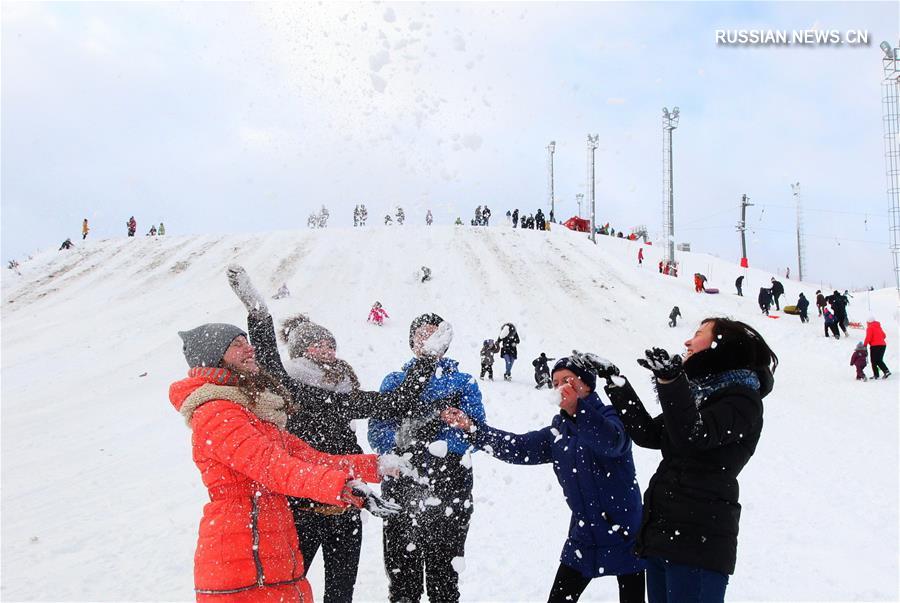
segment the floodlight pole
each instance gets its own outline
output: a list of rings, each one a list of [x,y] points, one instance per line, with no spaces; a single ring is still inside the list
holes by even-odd
[[[582,193],[577,193],[576,196],[577,205],[578,209],[578,217],[581,218],[583,214],[582,204],[583,202],[584,194]]]
[[[551,141],[547,148],[549,152],[549,172],[550,194],[550,212],[551,222],[555,221],[554,185],[554,165],[555,141]]]
[[[596,199],[595,168],[595,150],[597,149],[599,140],[599,134],[592,135],[588,134],[588,147],[591,159],[590,187],[591,197],[591,240],[596,245]]]
[[[804,271],[804,251],[802,227],[801,196],[800,198],[800,182],[791,184],[793,195],[795,199],[797,215],[796,222],[797,253],[798,255],[798,279],[802,282]]]
[[[900,297],[900,48],[884,40],[880,46],[884,54],[883,63],[882,97],[885,165],[887,180],[887,192],[889,207],[890,248],[892,252],[895,276],[895,286]]]
[[[672,131],[678,127],[680,112],[679,107],[674,107],[671,114],[665,106],[662,110],[663,114],[664,154],[663,152],[664,185],[663,189],[664,195],[663,211],[664,215],[664,233],[667,239],[666,252],[667,261],[674,262],[675,245],[674,240],[674,208]]]

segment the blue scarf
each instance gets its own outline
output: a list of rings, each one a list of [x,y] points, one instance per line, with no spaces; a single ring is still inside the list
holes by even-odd
[[[737,369],[712,374],[698,378],[694,380],[689,380],[690,387],[696,404],[698,405],[710,395],[716,391],[724,388],[736,385],[744,387],[758,392],[760,388],[759,378],[754,371],[747,369]]]

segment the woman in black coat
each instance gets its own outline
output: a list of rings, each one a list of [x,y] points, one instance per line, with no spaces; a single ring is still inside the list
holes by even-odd
[[[737,477],[754,452],[763,426],[763,398],[772,390],[778,359],[757,331],[744,323],[723,318],[706,318],[686,345],[685,361],[658,348],[649,350],[639,364],[653,372],[662,414],[652,418],[626,379],[614,376],[605,389],[635,445],[662,450],[662,460],[645,493],[643,515],[635,552],[648,560],[647,581],[649,603],[723,601],[728,579],[735,569],[740,508]]]
[[[434,364],[418,363],[397,390],[386,394],[362,390],[353,369],[347,362],[335,357],[336,343],[332,334],[325,328],[312,322],[303,314],[282,321],[279,331],[282,343],[288,348],[290,359],[286,366],[282,363],[273,319],[263,299],[256,290],[243,267],[233,265],[228,268],[227,274],[231,287],[248,310],[248,331],[259,365],[291,394],[286,429],[320,451],[332,454],[362,454],[355,432],[351,425],[351,420],[371,417],[400,419],[406,415],[428,381],[428,371],[434,372]],[[323,549],[325,576],[324,603],[347,603],[352,602],[360,555],[362,535],[359,510],[330,506],[307,499],[289,498],[307,571],[319,548]],[[372,497],[366,500],[366,506],[374,514],[379,515],[380,498]]]
[[[512,323],[506,323],[501,328],[500,336],[497,338],[500,345],[500,354],[506,364],[506,369],[504,373],[504,380],[511,381],[511,369],[517,357],[517,346],[520,340],[515,327]]]

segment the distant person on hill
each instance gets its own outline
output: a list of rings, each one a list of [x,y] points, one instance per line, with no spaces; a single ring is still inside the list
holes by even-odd
[[[704,289],[704,283],[703,276],[699,273],[694,273],[694,280],[695,292],[702,292]]]
[[[63,241],[59,250],[64,250],[62,249],[68,250],[74,247],[74,244],[69,237]]]
[[[758,303],[762,313],[768,316],[770,309],[772,301],[772,294],[771,289],[761,287],[759,292],[758,299]]]
[[[460,217],[457,217],[454,223],[457,226],[463,225],[463,223]]]
[[[735,572],[740,516],[738,476],[754,454],[763,428],[763,399],[772,391],[778,358],[758,332],[745,323],[719,317],[704,319],[692,338],[685,342],[686,356],[670,355],[662,348],[651,348],[638,363],[651,372],[662,413],[653,418],[627,380],[622,375],[611,376],[605,390],[635,445],[662,451],[662,459],[643,496],[644,511],[633,552],[647,561],[647,592],[650,603],[718,603],[724,601],[728,577]]]
[[[506,368],[503,376],[506,381],[511,381],[511,370],[514,363],[517,358],[517,345],[521,342],[515,326],[511,323],[506,323],[501,327],[500,336],[497,338],[500,345],[500,354],[506,364]]]
[[[388,214],[386,214],[384,220],[384,224],[387,226],[391,226],[392,224],[392,217]]]
[[[735,286],[737,291],[737,295],[739,296],[743,296],[742,291],[742,286],[744,278],[744,275],[740,275],[736,280],[735,282]]]
[[[867,381],[867,378],[863,371],[867,365],[867,350],[866,346],[863,342],[859,342],[851,356],[850,365],[856,367],[856,380]]]
[[[433,223],[433,216],[431,211],[429,208],[426,213],[426,225],[430,227]]]
[[[478,205],[475,210],[475,215],[471,225],[475,226],[480,226],[482,223],[482,206]]]
[[[396,210],[396,220],[399,226],[404,224],[405,217],[405,213],[401,206],[400,208],[399,205]]]
[[[166,234],[165,227],[162,221],[160,224],[158,230],[158,234],[159,236],[163,236]]]
[[[677,318],[681,317],[680,310],[678,306],[674,306],[669,315],[669,326],[673,328],[677,326]]]
[[[829,331],[832,333],[835,339],[840,339],[840,334],[838,328],[837,320],[834,314],[826,307],[823,308],[824,328],[824,334],[827,339],[829,336]]]
[[[157,234],[156,226],[155,225],[151,225],[151,227],[146,236],[156,236]]]
[[[481,366],[480,379],[484,379],[485,375],[488,375],[488,378],[493,382],[493,376],[494,354],[500,351],[499,345],[492,339],[485,339],[480,354],[480,360]]]
[[[362,227],[366,226],[366,224],[368,213],[365,204],[360,204],[360,226]]]
[[[512,215],[510,210],[507,210],[506,214],[506,218],[507,226],[512,226]]]
[[[359,204],[358,204],[354,207],[353,214],[353,226],[358,228],[359,224],[359,219],[360,211]]]
[[[644,259],[643,249],[644,248],[640,247],[638,253],[637,259],[638,259],[639,266],[642,266],[643,259]]]
[[[131,216],[129,220],[126,222],[127,230],[127,237],[134,237],[136,232],[137,225],[134,216]]]
[[[535,215],[535,225],[536,229],[541,231],[545,230],[545,217],[541,209],[538,209]]]
[[[441,417],[447,424],[457,428],[476,449],[483,449],[502,462],[523,465],[552,464],[571,514],[567,538],[561,551],[559,566],[549,593],[548,603],[575,603],[595,577],[615,576],[618,583],[618,602],[623,603],[644,603],[644,562],[632,553],[638,539],[642,512],[640,490],[636,477],[631,442],[616,411],[602,401],[596,390],[598,377],[610,378],[617,369],[599,357],[573,352],[572,356],[558,360],[552,370],[552,384],[559,394],[559,412],[546,427],[522,434],[502,431],[453,406],[442,412]]]
[[[843,332],[846,337],[847,333],[847,327],[848,321],[846,309],[847,299],[836,290],[829,296],[826,299],[831,306],[835,318],[838,326]]]
[[[85,240],[87,235],[88,235],[90,229],[88,224],[88,220],[86,217],[83,221],[82,230],[83,240]]]
[[[864,344],[870,346],[870,350],[872,363],[873,379],[879,379],[879,370],[883,371],[883,378],[886,378],[892,374],[883,360],[886,349],[886,335],[880,324],[874,316],[870,316],[867,321],[867,326]]]
[[[519,211],[517,208],[513,210],[512,216],[512,225],[514,229],[518,226],[519,218]]]
[[[421,282],[424,283],[431,280],[431,269],[426,266],[422,266],[420,274],[421,276]]]
[[[485,205],[482,211],[482,218],[484,226],[489,226],[489,222],[491,215],[491,211],[487,205]]]
[[[772,284],[771,288],[773,300],[776,307],[776,310],[780,310],[779,299],[781,295],[784,295],[785,291],[782,283],[773,277],[771,279]]]
[[[660,260],[658,266],[659,273],[662,274],[663,272],[664,264],[663,260]]]
[[[549,389],[553,389],[549,366],[548,365],[549,362],[555,360],[555,358],[548,358],[543,351],[533,362],[534,370],[535,371],[534,376],[536,384],[535,388],[540,389],[545,386]]]
[[[799,315],[802,323],[809,323],[808,312],[809,301],[801,291],[798,300],[796,304]]]
[[[825,308],[827,304],[826,297],[822,294],[821,290],[816,290],[816,303],[818,311],[818,315],[821,316],[823,315],[823,308]]]
[[[290,292],[286,284],[287,283],[283,283],[272,297],[272,298],[277,300],[286,298],[290,296]]]
[[[368,318],[368,322],[372,323],[378,326],[383,326],[384,319],[390,317],[379,301],[376,301],[370,310]]]

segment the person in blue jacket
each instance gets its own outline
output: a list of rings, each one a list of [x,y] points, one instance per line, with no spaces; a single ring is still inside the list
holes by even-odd
[[[572,513],[568,535],[561,554],[560,564],[549,595],[548,603],[576,602],[593,577],[617,576],[620,603],[640,603],[644,602],[644,562],[633,553],[642,515],[641,492],[636,478],[631,442],[614,408],[603,403],[595,390],[598,373],[608,380],[615,375],[616,367],[596,356],[574,352],[572,356],[558,360],[552,371],[553,384],[560,394],[560,413],[553,418],[550,426],[523,434],[514,434],[494,428],[454,407],[441,413],[445,422],[460,429],[477,448],[490,451],[493,456],[508,463],[529,465],[551,463]]]
[[[455,557],[464,557],[465,542],[473,509],[473,473],[467,452],[470,447],[463,434],[441,422],[440,412],[450,406],[461,409],[478,421],[486,420],[480,390],[473,376],[459,371],[457,361],[444,357],[452,339],[452,327],[437,314],[422,314],[411,323],[408,343],[416,356],[404,365],[403,370],[386,375],[381,387],[381,392],[389,392],[400,386],[409,371],[431,375],[416,404],[403,421],[369,419],[368,439],[373,449],[408,456],[418,475],[382,481],[382,493],[384,498],[401,504],[405,510],[384,523],[384,563],[389,582],[389,601],[394,602],[417,602],[423,594],[423,571],[429,601],[454,602],[459,600],[458,575],[453,563]]]

